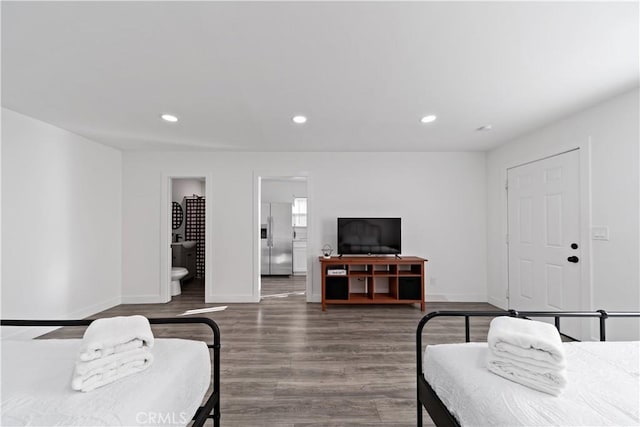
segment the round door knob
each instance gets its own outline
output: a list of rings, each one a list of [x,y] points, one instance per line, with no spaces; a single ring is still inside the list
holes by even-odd
[[[571,248],[575,250],[576,249],[578,249],[578,244],[576,243],[572,243],[571,246]]]
[[[577,256],[571,256],[567,258],[568,261],[572,263],[578,263],[579,259]]]

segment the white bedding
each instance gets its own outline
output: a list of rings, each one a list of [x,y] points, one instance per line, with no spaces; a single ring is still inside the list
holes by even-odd
[[[130,426],[141,425],[186,426],[202,402],[211,380],[211,366],[209,352],[205,342],[177,339],[157,339],[152,351],[156,360],[147,370],[86,393],[71,390],[71,379],[81,340],[75,339],[58,340],[2,341],[1,416],[1,426]]]
[[[428,346],[425,352],[423,370],[425,378],[462,426],[629,426],[640,425],[640,342],[582,342],[578,343],[565,343],[568,382],[565,390],[557,397],[534,390],[500,377],[489,372],[486,367],[487,343],[448,344]]]

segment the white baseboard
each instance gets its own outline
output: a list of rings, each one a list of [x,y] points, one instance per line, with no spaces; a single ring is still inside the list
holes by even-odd
[[[444,295],[434,294],[430,294],[425,297],[425,302],[445,302],[450,301]]]
[[[252,295],[206,295],[205,298],[205,303],[259,303],[259,297],[257,298]]]
[[[485,294],[427,294],[425,300],[427,302],[486,302],[487,298]]]
[[[73,312],[69,315],[65,317],[68,319],[82,319],[91,316],[95,314],[113,307],[122,303],[121,297],[115,297],[108,300],[98,303],[92,305]]]
[[[506,299],[501,299],[493,297],[488,297],[488,303],[501,309],[506,310],[508,309],[508,303]]]
[[[322,301],[321,295],[319,294],[312,294],[307,298],[307,302],[314,303],[321,303]]]
[[[121,301],[122,304],[153,304],[164,303],[169,302],[165,300],[159,295],[155,294],[156,295],[136,295],[122,296]]]
[[[115,306],[121,304],[121,297],[115,297],[108,300],[97,303],[74,311],[64,316],[44,316],[49,320],[68,320],[83,319]],[[29,340],[53,331],[61,327],[22,327],[2,326],[0,334],[2,339],[23,340]],[[39,318],[42,319],[41,315]]]

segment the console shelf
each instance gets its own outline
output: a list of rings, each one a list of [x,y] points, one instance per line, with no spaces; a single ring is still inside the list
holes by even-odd
[[[322,273],[322,310],[325,311],[328,304],[420,304],[421,311],[425,311],[424,294],[424,276],[426,259],[412,256],[398,258],[383,256],[366,256],[360,257],[352,256],[326,258],[319,257]],[[339,274],[331,274],[337,270],[341,270]]]

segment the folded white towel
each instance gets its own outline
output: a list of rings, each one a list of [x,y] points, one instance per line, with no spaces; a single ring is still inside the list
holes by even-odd
[[[147,347],[139,348],[120,353],[115,353],[108,356],[88,361],[77,361],[72,380],[72,389],[87,392],[99,387],[136,373],[140,372],[149,367],[153,361],[153,355]]]
[[[141,347],[153,348],[154,338],[147,318],[139,315],[133,316],[122,316],[98,319],[92,322],[86,330],[84,334],[80,350],[79,360],[84,361],[88,361],[107,356],[116,353],[122,352]]]
[[[547,323],[504,316],[495,318],[491,322],[487,339],[489,348],[487,359],[487,368],[493,373],[536,390],[556,396],[561,393],[567,382],[565,354],[560,335],[555,327]]]
[[[89,361],[77,361],[75,366],[74,375],[87,377],[99,373],[103,373],[108,370],[117,368],[127,363],[138,360],[145,360],[151,357],[151,352],[145,347],[141,347],[139,348],[114,354]]]
[[[519,362],[498,356],[489,350],[487,360],[487,368],[492,372],[502,377],[533,389],[547,393],[556,396],[560,395],[567,382],[566,369],[561,368],[553,369],[542,368],[534,365]]]
[[[522,362],[527,362],[540,367],[549,369],[565,367],[565,353],[560,336],[556,328],[552,325],[542,322],[504,316],[495,318],[491,322],[487,339],[490,350],[498,356]]]

